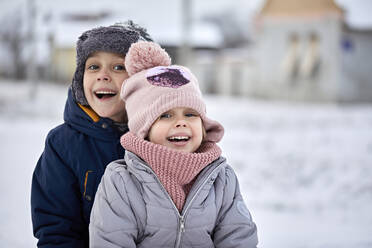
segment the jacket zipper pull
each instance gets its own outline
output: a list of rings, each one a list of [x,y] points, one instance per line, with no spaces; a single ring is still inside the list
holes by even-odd
[[[185,232],[184,219],[182,215],[180,218],[180,231],[181,233]]]

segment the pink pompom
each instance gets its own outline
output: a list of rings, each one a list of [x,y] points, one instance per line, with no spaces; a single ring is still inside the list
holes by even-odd
[[[171,59],[167,52],[163,49],[157,43],[144,41],[138,41],[140,42],[133,43],[129,49],[125,59],[125,66],[129,76],[146,69],[151,68],[158,66],[169,66],[171,63]]]

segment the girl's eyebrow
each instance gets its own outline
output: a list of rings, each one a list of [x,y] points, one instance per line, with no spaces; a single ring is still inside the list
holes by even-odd
[[[188,112],[199,113],[197,111],[191,108],[187,108],[183,111]]]
[[[170,111],[166,111],[162,113],[161,114],[161,115],[170,113]]]

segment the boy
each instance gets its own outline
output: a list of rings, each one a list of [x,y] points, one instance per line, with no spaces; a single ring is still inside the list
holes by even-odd
[[[141,40],[152,40],[144,29],[130,21],[129,22],[105,27],[100,27],[84,32],[79,38],[77,44],[77,66],[68,95],[64,113],[64,123],[50,131],[46,139],[45,148],[37,164],[32,178],[31,207],[34,236],[38,239],[38,247],[80,248],[89,246],[88,228],[91,210],[97,188],[107,164],[111,161],[124,156],[124,149],[120,146],[119,137],[127,131],[125,104],[120,98],[120,91],[122,83],[128,76],[124,64],[124,58],[131,44]]]

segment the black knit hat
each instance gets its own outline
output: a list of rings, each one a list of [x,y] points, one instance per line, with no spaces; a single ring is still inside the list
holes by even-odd
[[[84,69],[87,58],[93,53],[97,51],[113,52],[119,54],[121,54],[125,56],[131,44],[140,40],[153,41],[145,29],[136,24],[131,21],[128,21],[124,23],[119,23],[109,26],[95,28],[84,32],[79,38],[77,42],[76,53],[77,51],[76,62],[76,70],[72,82],[72,91],[75,101],[83,105],[87,106],[89,105],[84,94],[83,81]]]

